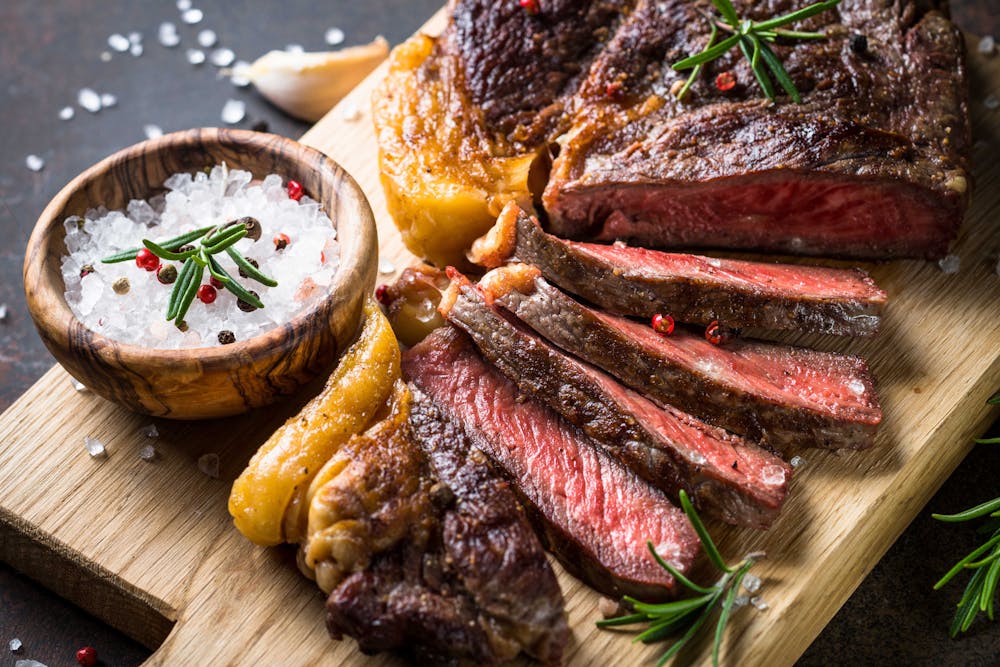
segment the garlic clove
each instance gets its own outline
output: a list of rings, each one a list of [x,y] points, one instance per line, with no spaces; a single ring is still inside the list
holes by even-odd
[[[290,115],[309,121],[317,121],[385,59],[389,51],[389,44],[380,36],[368,44],[341,49],[336,51],[295,53],[286,51],[272,51],[259,58],[245,70],[236,73],[249,79],[266,99]]]

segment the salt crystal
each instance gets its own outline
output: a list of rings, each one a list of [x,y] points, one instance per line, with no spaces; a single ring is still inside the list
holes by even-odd
[[[155,424],[149,424],[141,429],[141,433],[148,438],[158,438],[159,434],[158,430]]]
[[[250,63],[242,60],[237,60],[233,65],[230,75],[230,80],[233,85],[239,87],[247,87],[250,83],[249,72],[251,67]]]
[[[112,54],[109,52],[105,51],[100,54],[99,59],[103,62],[110,62],[112,58]]]
[[[239,100],[229,99],[223,107],[221,114],[222,121],[228,124],[234,124],[240,122],[245,117],[246,111],[244,102]]]
[[[379,273],[384,274],[389,274],[393,273],[396,269],[395,265],[390,261],[386,259],[380,259],[379,262],[378,269]]]
[[[285,46],[285,51],[292,54],[299,54],[304,53],[304,46],[297,44],[289,44]]]
[[[136,43],[131,45],[129,50],[132,56],[139,57],[143,54],[144,50],[142,43]]]
[[[192,4],[191,0],[177,0],[176,5],[177,9],[182,12],[187,10],[191,8]]]
[[[983,104],[987,110],[995,110],[1000,107],[1000,100],[994,94],[990,94],[983,100]]]
[[[761,470],[761,478],[764,483],[769,485],[782,484],[785,480],[785,470],[783,467],[776,465],[768,465]]]
[[[83,393],[88,391],[87,387],[82,383],[75,378],[70,375],[70,382],[74,389],[78,392]]]
[[[100,98],[102,108],[108,108],[116,106],[118,102],[117,98],[114,94],[108,93],[101,93]]]
[[[690,462],[698,466],[703,465],[707,463],[706,457],[699,452],[695,451],[691,451],[689,455]]]
[[[986,55],[992,55],[996,45],[994,36],[988,35],[980,39],[978,46],[979,53]]]
[[[235,54],[231,49],[223,47],[212,51],[210,58],[210,62],[217,67],[225,67],[231,65],[235,59]]]
[[[64,121],[69,120],[73,118],[75,114],[75,110],[70,106],[66,106],[59,111],[59,118]]]
[[[759,591],[762,583],[759,577],[753,574],[748,573],[744,577],[742,581],[743,588],[749,593],[753,594]]]
[[[199,32],[197,36],[197,40],[200,46],[207,48],[213,47],[217,42],[217,35],[212,29],[204,29]]]
[[[115,51],[120,52],[126,52],[130,46],[129,40],[124,36],[118,33],[110,35],[107,41],[108,45]]]
[[[181,40],[177,32],[176,25],[170,22],[164,22],[159,25],[157,35],[159,43],[164,46],[170,48],[177,46]]]
[[[107,452],[105,446],[100,440],[88,436],[83,439],[85,448],[90,456],[95,459],[100,458],[107,458]]]
[[[183,11],[181,15],[181,19],[185,24],[193,25],[202,21],[203,17],[203,13],[200,9],[194,8],[190,8]]]
[[[958,272],[960,268],[961,259],[958,255],[950,254],[938,261],[938,264],[942,272],[946,274],[954,274]]]
[[[734,609],[743,607],[749,604],[749,596],[740,594],[734,597],[733,600],[733,607]]]
[[[206,57],[203,51],[196,49],[188,49],[186,52],[186,58],[189,63],[193,65],[199,65],[205,62]]]
[[[769,605],[759,596],[755,596],[750,598],[750,604],[760,611],[765,611],[769,609]]]
[[[143,126],[143,131],[145,135],[148,139],[153,139],[161,137],[163,134],[163,130],[159,126],[152,124],[147,124]]]
[[[25,159],[25,162],[28,169],[34,172],[39,172],[45,167],[45,160],[39,156],[30,153]]]
[[[355,121],[361,118],[361,112],[357,105],[351,100],[346,100],[338,106],[337,116],[342,119],[351,122]]]
[[[45,664],[32,659],[23,659],[15,661],[15,667],[47,667]]]
[[[128,39],[131,44],[136,44],[141,43],[142,39],[142,34],[137,31],[133,31],[128,34]]]
[[[139,458],[144,461],[150,462],[155,460],[158,454],[157,450],[151,445],[147,445],[140,449],[139,454]]]
[[[18,638],[14,638],[9,641],[9,648],[11,652],[16,653],[20,651],[22,647],[22,642]]]
[[[806,461],[802,457],[798,456],[794,456],[789,460],[789,464],[794,470],[804,465]]]
[[[92,113],[96,113],[100,111],[101,107],[101,102],[100,95],[90,88],[84,88],[79,91],[77,100],[79,105],[86,110]]]
[[[217,479],[219,476],[219,456],[214,453],[208,453],[198,458],[198,467],[201,472],[210,478]]]
[[[325,34],[325,40],[327,44],[334,46],[338,45],[344,42],[345,38],[344,32],[340,28],[334,27],[327,30]]]

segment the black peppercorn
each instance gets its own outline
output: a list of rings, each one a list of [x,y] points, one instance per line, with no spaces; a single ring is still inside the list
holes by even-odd
[[[257,307],[250,303],[241,299],[237,299],[237,305],[240,310],[244,312],[251,312],[257,309]],[[249,294],[250,294],[259,300],[259,294],[252,290],[249,290]]]
[[[237,222],[243,224],[247,231],[247,237],[255,241],[259,240],[261,236],[261,226],[258,220],[250,216],[246,216],[239,219]]]
[[[246,258],[247,263],[248,263],[255,268],[259,269],[259,263],[255,259],[251,258]],[[249,275],[244,271],[242,267],[238,268],[239,275],[243,278],[249,278]]]
[[[852,34],[850,37],[850,47],[856,54],[863,55],[868,54],[868,41],[866,36],[859,34]]]
[[[80,275],[81,279],[86,276],[90,274],[96,272],[92,264],[86,264],[81,268]]]
[[[220,344],[225,345],[234,343],[236,339],[234,333],[229,330],[221,330],[218,335],[218,340]]]
[[[129,292],[130,288],[130,283],[127,277],[120,277],[114,282],[112,286],[113,290],[116,294],[123,295]]]
[[[157,278],[160,283],[165,284],[171,284],[176,281],[178,274],[177,269],[171,264],[162,264],[157,271]]]
[[[195,250],[195,245],[187,244],[177,248],[176,253],[182,253],[187,252],[191,250]],[[180,260],[182,264],[187,260]]]

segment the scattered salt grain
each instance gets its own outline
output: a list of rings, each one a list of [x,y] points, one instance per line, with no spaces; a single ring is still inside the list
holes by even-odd
[[[32,659],[23,659],[15,661],[15,667],[47,667],[45,664]]]
[[[113,107],[117,105],[118,101],[117,97],[113,94],[109,93],[102,93],[100,96],[100,100],[102,108],[108,108]]]
[[[986,55],[991,55],[994,53],[996,44],[994,36],[988,35],[980,39],[978,46],[979,53]]]
[[[288,44],[285,48],[286,52],[294,54],[299,54],[304,53],[304,46],[297,44]]]
[[[110,62],[112,58],[112,54],[108,51],[104,51],[100,54],[99,59],[103,62]]]
[[[192,5],[191,0],[177,0],[176,5],[177,9],[182,12],[191,9]]]
[[[209,58],[212,64],[218,67],[226,67],[232,64],[235,59],[235,54],[231,49],[223,47],[224,48],[215,49],[211,54]]]
[[[65,121],[70,120],[75,116],[75,110],[70,106],[66,106],[60,110],[58,115],[60,119]]]
[[[759,611],[765,611],[769,609],[769,605],[759,596],[755,596],[750,599],[750,604],[755,607]]]
[[[743,607],[749,604],[749,596],[740,594],[733,598],[733,607],[734,609]]]
[[[217,479],[219,476],[220,461],[218,455],[214,453],[208,453],[198,458],[198,467],[201,472],[210,478]]]
[[[239,100],[229,99],[225,104],[221,112],[221,117],[222,121],[228,124],[235,124],[244,119],[246,112],[245,103]]]
[[[92,113],[96,113],[100,111],[101,107],[101,99],[99,94],[91,88],[84,88],[79,91],[77,101],[80,107]]]
[[[181,15],[181,20],[188,25],[193,25],[202,21],[204,15],[200,9],[194,8],[190,8],[183,11]]]
[[[864,395],[866,388],[865,383],[859,379],[852,379],[847,385],[850,391],[857,396],[861,396]]]
[[[22,642],[18,638],[14,638],[9,641],[9,648],[12,653],[16,653],[20,651],[22,647]]]
[[[798,456],[794,456],[789,460],[789,465],[794,469],[799,468],[804,465],[806,461],[802,457]]]
[[[205,62],[206,57],[203,51],[196,49],[188,49],[186,52],[186,58],[189,63],[193,65],[200,65]]]
[[[386,259],[380,259],[379,262],[378,269],[379,273],[384,274],[389,274],[393,273],[396,269],[395,265],[390,261]]]
[[[8,312],[8,307],[6,303],[0,303],[0,322],[4,322],[7,320]]]
[[[785,470],[783,467],[776,465],[767,465],[761,472],[761,478],[764,483],[769,485],[780,484],[785,481]]]
[[[110,35],[107,41],[109,47],[118,52],[124,52],[128,51],[130,44],[129,40],[125,36],[118,33]]]
[[[357,105],[351,100],[346,100],[338,107],[337,116],[346,121],[352,122],[361,118],[361,112]]]
[[[74,389],[78,392],[83,393],[88,391],[87,387],[82,383],[74,377],[70,376],[70,382]]]
[[[151,445],[147,445],[140,449],[139,454],[139,458],[144,461],[148,462],[152,462],[157,458],[158,454],[157,450]]]
[[[155,424],[149,424],[141,429],[141,433],[148,438],[158,438],[159,434],[158,430]]]
[[[139,57],[143,54],[144,50],[142,43],[135,43],[131,45],[129,50],[132,56]]]
[[[128,34],[128,39],[131,45],[132,44],[142,43],[142,33],[137,31],[133,31]]]
[[[25,163],[28,169],[34,172],[39,172],[44,168],[45,164],[44,159],[37,155],[33,154],[29,154],[25,159]]]
[[[250,63],[242,60],[238,60],[234,63],[230,73],[230,80],[233,85],[237,87],[247,87],[250,83],[249,72],[251,67]]]
[[[143,131],[145,135],[148,139],[153,139],[161,137],[163,134],[163,130],[159,126],[152,124],[147,124],[143,126]]]
[[[340,45],[345,39],[345,33],[340,28],[334,27],[327,30],[325,34],[325,39],[326,43],[332,46]]]
[[[761,579],[757,576],[749,573],[744,576],[742,583],[743,587],[749,594],[755,594],[761,589]]]
[[[949,254],[937,262],[942,272],[946,274],[956,274],[959,270],[961,261],[959,255]]]
[[[90,456],[95,459],[100,458],[107,458],[107,452],[103,443],[98,439],[86,436],[83,441],[85,448]]]
[[[983,100],[983,104],[987,110],[995,110],[1000,107],[1000,100],[994,94],[990,94]]]
[[[171,48],[176,46],[180,43],[180,38],[177,32],[177,28],[175,24],[171,22],[162,22],[158,28],[157,37],[160,44],[166,47]]]
[[[217,35],[212,29],[205,29],[198,32],[197,39],[199,45],[205,48],[212,48],[217,42]]]

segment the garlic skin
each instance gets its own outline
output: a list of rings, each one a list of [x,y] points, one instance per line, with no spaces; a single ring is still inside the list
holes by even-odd
[[[389,44],[383,37],[378,36],[371,43],[328,52],[314,52],[296,53],[274,50],[260,57],[246,69],[235,72],[249,79],[266,99],[290,115],[306,121],[316,121],[323,117],[331,108],[370,73],[389,55]]]

